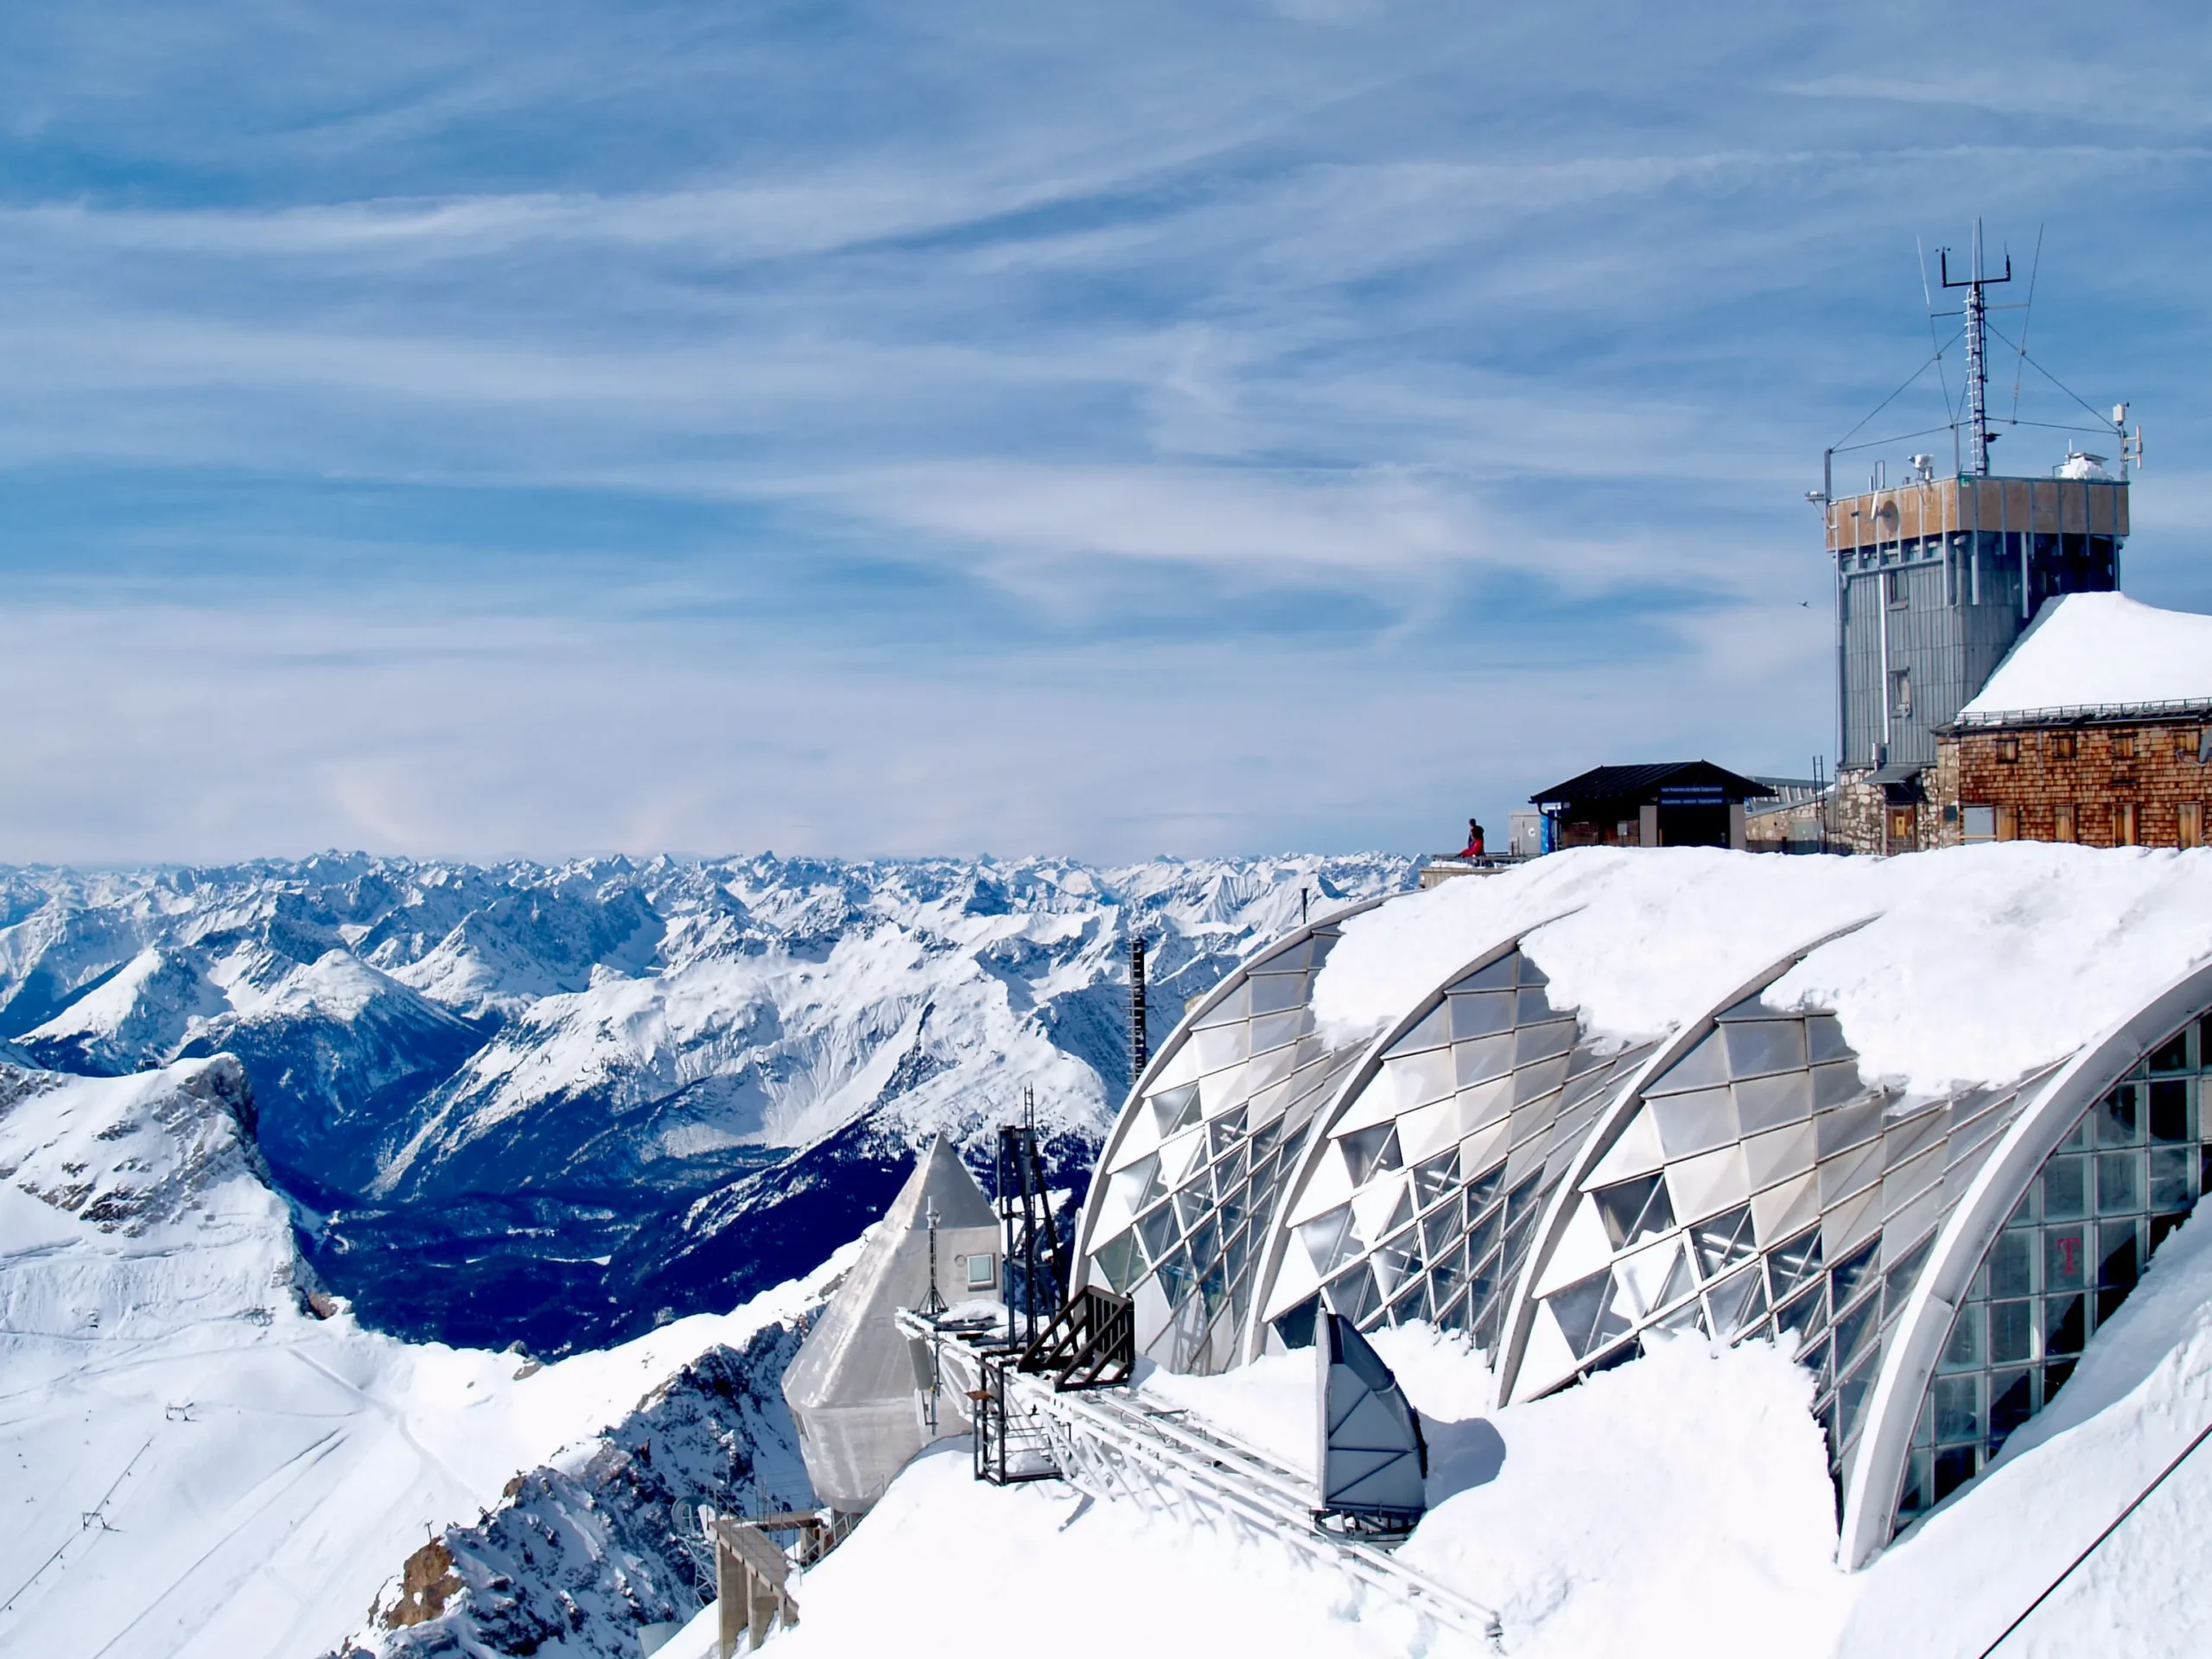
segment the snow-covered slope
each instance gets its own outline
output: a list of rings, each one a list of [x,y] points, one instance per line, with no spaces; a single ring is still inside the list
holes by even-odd
[[[1405,1560],[1501,1612],[1505,1652],[1526,1659],[1630,1653],[1661,1659],[1947,1659],[1981,1653],[2212,1418],[2212,1235],[2200,1217],[2173,1238],[2054,1408],[2019,1434],[1994,1470],[1854,1575],[1837,1567],[1834,1495],[1804,1373],[1766,1344],[1719,1349],[1694,1333],[1554,1397],[1494,1409],[1480,1357],[1421,1325],[1382,1330],[1374,1338],[1424,1417],[1431,1449],[1430,1513],[1400,1553]],[[1471,1650],[1414,1625],[1402,1609],[1262,1540],[1234,1537],[1124,1502],[1094,1503],[1058,1484],[999,1489],[975,1484],[960,1443],[912,1464],[856,1535],[800,1585],[801,1624],[774,1639],[784,1659],[862,1659],[912,1643],[913,1609],[943,1605],[985,1576],[992,1616],[1011,1628],[1048,1629],[1068,1656],[1259,1651],[1333,1659]],[[2200,1655],[2212,1636],[2212,1591],[2196,1561],[2212,1510],[2212,1444],[2176,1472],[1999,1650],[2002,1656]],[[1300,1352],[1210,1378],[1151,1375],[1144,1389],[1295,1468],[1311,1468],[1316,1439],[1313,1358]],[[703,1623],[666,1649],[670,1659],[702,1659]]]
[[[603,1427],[659,1434],[671,1474],[712,1454],[722,1460],[700,1479],[764,1469],[789,1484],[790,1440],[764,1413],[795,1318],[820,1298],[822,1281],[784,1287],[732,1314],[683,1319],[630,1344],[538,1369],[512,1355],[406,1344],[366,1331],[318,1292],[312,1299],[334,1317],[315,1318],[283,1202],[267,1187],[245,1128],[249,1100],[237,1063],[219,1058],[115,1079],[76,1079],[0,1068],[0,1651],[58,1655],[305,1656],[340,1643],[428,1529],[466,1522],[497,1503],[510,1480],[543,1464],[586,1491],[608,1452]],[[727,1401],[719,1435],[681,1401],[702,1395]],[[746,1403],[747,1355],[761,1373]],[[694,1385],[663,1383],[688,1364]]]
[[[664,1309],[677,1314],[786,1279],[861,1227],[888,1196],[887,1171],[941,1128],[973,1146],[1033,1090],[1065,1180],[1078,1180],[1127,1083],[1126,949],[1132,932],[1148,937],[1157,1022],[1299,915],[1302,888],[1316,904],[1406,886],[1411,867],[1397,858],[1160,861],[1107,871],[1057,860],[843,863],[793,859],[467,866],[334,855],[207,870],[0,870],[0,1032],[48,1067],[110,1076],[197,1054],[236,1053],[255,1085],[260,1145],[300,1211],[315,1263],[372,1321],[404,1332],[557,1350],[635,1333]]]

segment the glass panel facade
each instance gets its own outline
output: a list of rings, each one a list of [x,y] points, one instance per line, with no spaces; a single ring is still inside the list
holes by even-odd
[[[1892,1535],[1975,1478],[2018,1427],[2058,1394],[2097,1328],[2120,1307],[2162,1239],[2196,1206],[2212,1155],[2203,1139],[2204,1030],[2194,1022],[2163,1042],[2125,1080],[2084,1113],[2050,1156],[1980,1263],[1956,1315],[1920,1411],[1894,1516]]]
[[[1781,1014],[1751,1000],[1719,1015],[1713,1030],[1649,1085],[1584,1183],[1582,1199],[1613,1254],[1603,1268],[1542,1294],[1570,1355],[1555,1375],[1516,1379],[1516,1396],[1562,1385],[1620,1363],[1667,1333],[1693,1329],[1729,1343],[1756,1338],[1775,1340],[1815,1375],[1815,1402],[1840,1488],[1855,1452],[1861,1416],[1889,1334],[1925,1261],[1948,1195],[1959,1192],[2018,1109],[2019,1090],[1974,1091],[1909,1106],[1865,1084],[1834,1017],[1823,1012]],[[2115,1182],[2150,1175],[2132,1165]]]
[[[1381,1071],[1346,1103],[1338,1121],[1355,1127],[1333,1134],[1324,1158],[1341,1160],[1339,1170],[1321,1172],[1306,1190],[1330,1194],[1329,1207],[1296,1228],[1312,1274],[1287,1275],[1290,1296],[1317,1278],[1322,1300],[1365,1330],[1419,1319],[1470,1334],[1486,1351],[1495,1352],[1509,1289],[1526,1256],[1538,1214],[1618,1080],[1649,1052],[1649,1045],[1601,1055],[1577,1046],[1575,1013],[1552,1006],[1540,970],[1517,950],[1444,989],[1385,1056]],[[1304,1300],[1275,1321],[1284,1341],[1284,1319],[1312,1319]]]
[[[1323,1106],[1364,1045],[1332,1046],[1317,1036],[1310,1001],[1313,982],[1339,935],[1326,923],[1305,938],[1253,965],[1161,1062],[1134,1115],[1135,1128],[1113,1154],[1090,1267],[1099,1279],[1138,1304],[1140,1351],[1175,1371],[1215,1372],[1236,1363],[1238,1333],[1255,1292],[1253,1278],[1278,1215],[1280,1198]],[[1378,1166],[1397,1156],[1394,1147],[1378,1145],[1370,1154]],[[1320,1239],[1317,1247],[1332,1255],[1342,1244]]]

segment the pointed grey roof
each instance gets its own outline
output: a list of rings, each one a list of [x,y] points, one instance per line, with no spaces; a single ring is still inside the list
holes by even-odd
[[[937,1210],[939,1287],[957,1298],[966,1293],[957,1263],[965,1255],[997,1250],[998,1230],[995,1210],[947,1140],[941,1134],[918,1163],[784,1375],[783,1391],[801,1433],[802,1450],[818,1496],[842,1510],[865,1510],[923,1443],[909,1341],[893,1323],[898,1309],[922,1306],[929,1283],[928,1212]]]

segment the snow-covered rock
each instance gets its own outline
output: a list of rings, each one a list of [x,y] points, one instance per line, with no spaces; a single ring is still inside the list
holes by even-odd
[[[735,1473],[790,1491],[793,1456],[774,1388],[798,1318],[817,1302],[851,1253],[729,1313],[680,1319],[628,1344],[541,1367],[512,1354],[409,1344],[366,1330],[314,1287],[297,1259],[285,1205],[269,1187],[248,1135],[251,1108],[242,1069],[226,1056],[116,1078],[79,1078],[0,1067],[0,1652],[298,1659],[342,1643],[425,1535],[487,1515],[512,1480],[543,1465],[605,1511],[624,1490],[653,1497],[641,1481],[598,1476],[650,1443],[667,1489]],[[652,1535],[635,1516],[628,1536]]]

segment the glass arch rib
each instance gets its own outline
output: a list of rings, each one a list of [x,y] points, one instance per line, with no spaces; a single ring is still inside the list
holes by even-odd
[[[1775,1341],[1815,1374],[1815,1403],[1840,1491],[1856,1453],[1861,1418],[1897,1319],[1927,1259],[1937,1227],[2018,1112],[2028,1084],[1915,1102],[1866,1084],[1832,1013],[1769,1009],[1753,996],[1718,1015],[1706,1036],[1643,1090],[1580,1185],[1573,1210],[1533,1287],[1537,1305],[1514,1397],[1545,1393],[1626,1361],[1675,1332],[1694,1330],[1730,1344],[1758,1338]]]
[[[1495,1351],[1507,1297],[1546,1201],[1621,1077],[1649,1052],[1649,1046],[1600,1052],[1579,1042],[1575,1011],[1552,1006],[1541,970],[1516,948],[1432,995],[1335,1116],[1325,1146],[1292,1204],[1281,1265],[1268,1294],[1271,1346],[1303,1346],[1321,1302],[1366,1330],[1419,1320],[1470,1334],[1487,1351]]]
[[[1340,935],[1333,922],[1324,922],[1300,939],[1238,971],[1233,988],[1164,1052],[1123,1115],[1126,1128],[1097,1174],[1096,1242],[1088,1251],[1088,1273],[1135,1301],[1138,1351],[1173,1371],[1213,1373],[1236,1363],[1238,1339],[1254,1292],[1254,1278],[1287,1181],[1318,1114],[1363,1045],[1329,1045],[1318,1033],[1310,1004],[1313,982]]]
[[[2212,1041],[2212,1016],[2200,1016],[2169,1036],[2077,1119],[2043,1166],[1983,1257],[1958,1308],[1919,1408],[1891,1522],[1891,1536],[1976,1479],[2019,1427],[2053,1401],[2072,1373],[2088,1342],[2128,1297],[2155,1249],[2193,1211],[2212,1171],[2203,1097]]]

